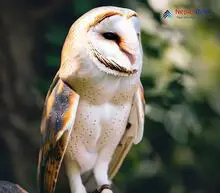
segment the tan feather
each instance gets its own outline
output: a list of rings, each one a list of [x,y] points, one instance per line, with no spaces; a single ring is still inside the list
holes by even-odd
[[[126,156],[131,148],[133,144],[136,144],[140,142],[143,136],[144,124],[144,113],[145,103],[143,89],[141,83],[140,83],[137,91],[134,96],[131,110],[126,130],[119,144],[116,149],[109,167],[109,175],[110,179],[114,178],[114,177],[120,168]]]

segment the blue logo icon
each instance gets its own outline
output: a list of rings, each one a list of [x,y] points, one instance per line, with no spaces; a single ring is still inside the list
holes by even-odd
[[[166,19],[167,18],[171,18],[172,17],[172,13],[168,10],[167,10],[163,13],[162,18]]]

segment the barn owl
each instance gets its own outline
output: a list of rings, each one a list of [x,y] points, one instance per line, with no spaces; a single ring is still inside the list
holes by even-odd
[[[140,77],[142,66],[142,49],[140,39],[140,25],[137,13],[129,9],[108,6],[96,8],[86,13],[72,25],[67,36],[62,50],[60,67],[47,94],[41,125],[42,142],[39,155],[38,172],[41,193],[54,193],[60,167],[62,162],[64,163],[71,190],[71,193],[83,193],[96,191],[101,193],[112,193],[111,186],[111,181],[119,169],[132,145],[140,142],[143,136],[144,114],[144,99],[142,86],[140,81]]]

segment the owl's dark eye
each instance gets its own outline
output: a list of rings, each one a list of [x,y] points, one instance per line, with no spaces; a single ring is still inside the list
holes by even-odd
[[[102,34],[105,39],[112,40],[118,42],[119,42],[120,38],[116,33],[110,32],[106,32]]]

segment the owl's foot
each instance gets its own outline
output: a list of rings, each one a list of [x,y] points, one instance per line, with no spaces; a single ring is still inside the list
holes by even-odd
[[[76,161],[69,160],[66,156],[65,160],[65,164],[68,178],[69,178],[69,183],[71,191],[71,193],[87,193],[85,188],[82,182],[80,171],[80,169]]]
[[[73,193],[87,193],[87,192],[84,186],[80,186],[82,187],[77,187],[78,189]]]
[[[112,190],[112,189],[111,185],[107,184],[103,184],[105,185],[102,185],[99,189],[94,192],[95,193],[113,193]]]

